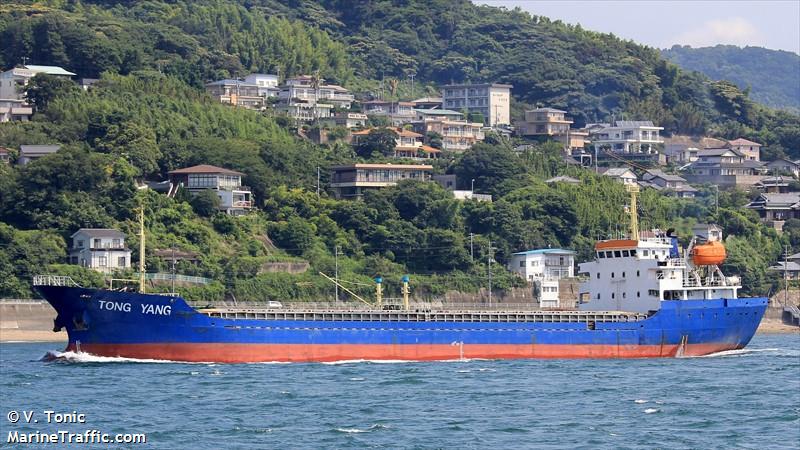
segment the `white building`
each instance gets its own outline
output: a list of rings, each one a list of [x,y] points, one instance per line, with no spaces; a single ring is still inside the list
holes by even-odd
[[[602,171],[601,174],[608,177],[612,178],[621,183],[625,185],[633,185],[637,184],[638,178],[636,174],[632,170],[625,168],[607,168]]]
[[[51,75],[70,77],[77,75],[58,66],[24,65],[26,66],[13,68],[1,73],[0,74],[0,99],[11,99],[24,100],[24,90],[31,78],[40,73]]]
[[[243,215],[253,208],[253,197],[250,188],[242,185],[242,179],[243,173],[210,165],[200,165],[176,170],[168,172],[171,185],[169,194],[173,197],[178,187],[182,186],[194,194],[210,189],[216,193],[220,199],[220,209],[230,215]]]
[[[69,251],[69,263],[103,272],[111,272],[115,270],[131,268],[131,251],[125,246],[125,234],[117,230],[111,229],[98,229],[82,228],[72,235],[73,244]]]
[[[464,110],[481,113],[484,117],[484,124],[493,127],[497,125],[510,125],[510,91],[513,86],[508,84],[488,83],[486,84],[459,84],[443,86],[443,108],[459,111]]]
[[[522,277],[530,283],[538,287],[539,291],[540,306],[544,308],[556,308],[560,307],[559,294],[559,279],[574,277],[574,251],[561,249],[538,249],[513,254],[509,262],[508,269]]]
[[[278,87],[278,75],[253,73],[255,74],[250,74],[245,77],[244,81],[249,84],[256,85],[258,88],[259,95],[263,97],[278,97],[280,90]]]
[[[6,99],[0,98],[0,123],[12,121],[29,121],[33,113],[33,109],[31,105],[26,104],[24,100],[16,99]]]
[[[590,139],[596,150],[607,150],[616,153],[622,153],[626,154],[635,153],[642,153],[651,154],[657,152],[656,145],[663,144],[664,140],[661,138],[660,133],[664,128],[655,126],[652,121],[616,121],[613,126],[606,126],[596,129],[590,129]]]

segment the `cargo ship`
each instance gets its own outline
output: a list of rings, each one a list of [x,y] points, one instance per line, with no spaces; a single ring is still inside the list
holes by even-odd
[[[693,237],[687,249],[679,250],[677,238],[666,232],[639,233],[634,212],[629,236],[597,242],[593,260],[579,265],[582,277],[579,309],[570,311],[430,310],[414,309],[406,297],[401,309],[368,309],[194,308],[177,294],[154,294],[78,287],[69,277],[43,275],[34,277],[34,287],[57,311],[54,330],[66,328],[69,338],[67,350],[105,356],[192,362],[244,363],[265,362],[316,362],[358,360],[437,360],[539,358],[640,358],[698,356],[745,347],[754,335],[767,306],[767,298],[738,298],[739,278],[724,276],[719,267],[726,255],[720,236],[713,232]]]

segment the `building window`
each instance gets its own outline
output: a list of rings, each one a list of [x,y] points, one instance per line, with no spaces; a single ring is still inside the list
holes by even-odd
[[[519,266],[520,268],[524,268],[525,266],[525,262],[524,260],[519,262]]]
[[[85,245],[83,240],[77,240],[76,244],[77,248],[83,248],[84,246]]]
[[[96,238],[92,241],[94,241],[93,246],[95,248],[101,248],[101,239],[97,238]]]
[[[117,238],[112,240],[113,246],[115,248],[119,248],[120,246],[120,239]]]
[[[126,257],[118,257],[118,262],[117,266],[120,267],[126,267]]]
[[[106,267],[107,265],[107,258],[104,256],[100,256],[98,259],[98,263],[99,267]]]

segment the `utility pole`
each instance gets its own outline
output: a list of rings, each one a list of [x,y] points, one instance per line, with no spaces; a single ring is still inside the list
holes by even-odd
[[[175,294],[175,285],[176,273],[175,266],[176,262],[175,255],[175,249],[174,244],[171,249],[172,251],[171,271],[172,273],[172,284],[171,293]]]
[[[470,242],[470,250],[471,262],[475,263],[474,262],[474,254],[473,241],[474,235],[471,231],[469,234]]]
[[[487,262],[488,268],[488,291],[489,307],[492,308],[492,266],[493,254],[492,243],[493,242],[489,241],[488,264]]]
[[[787,269],[788,259],[789,248],[788,245],[785,247],[784,272],[784,307],[788,306],[788,267]]]
[[[320,198],[320,168],[318,165],[317,170],[317,184],[316,189],[317,197]]]
[[[338,277],[338,264],[339,246],[335,244],[335,280],[336,282],[334,283],[335,287],[335,300],[338,304],[339,300]]]
[[[415,73],[411,73],[410,75],[411,83],[411,94],[412,100],[414,97],[414,81]]]

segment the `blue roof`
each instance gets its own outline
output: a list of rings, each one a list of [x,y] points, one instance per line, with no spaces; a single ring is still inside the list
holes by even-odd
[[[512,255],[523,255],[544,254],[566,254],[575,255],[575,251],[557,248],[550,248],[548,249],[541,249],[531,250],[520,252],[515,253]]]

